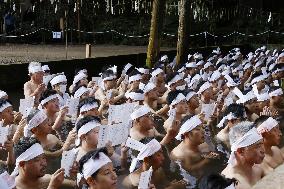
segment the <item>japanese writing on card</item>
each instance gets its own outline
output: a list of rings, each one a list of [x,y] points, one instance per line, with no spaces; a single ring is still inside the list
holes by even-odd
[[[126,104],[118,105],[110,105],[109,108],[108,112],[109,112],[108,120],[108,124],[110,125],[114,123],[129,123],[131,112],[132,114],[135,108],[135,103],[124,103]]]
[[[68,114],[66,114],[73,117],[77,117],[77,114],[79,102],[79,98],[71,98],[70,100],[69,98],[66,102],[66,105],[64,105],[68,107]]]
[[[138,189],[149,189],[151,179],[153,171],[152,167],[149,167],[151,168],[147,171],[142,172],[140,177],[139,182]]]
[[[25,99],[20,99],[20,101],[19,112],[24,116],[22,117],[27,117],[31,109],[33,108],[34,104],[34,99],[33,97],[29,97]]]
[[[202,104],[201,112],[203,112],[205,116],[205,119],[208,120],[214,113],[216,106],[216,104],[214,103],[210,104]]]
[[[77,154],[76,150],[73,149],[68,151],[63,151],[62,155],[61,164],[61,168],[64,168],[65,172],[64,176],[66,177],[70,177],[70,170],[72,167],[76,158]]]

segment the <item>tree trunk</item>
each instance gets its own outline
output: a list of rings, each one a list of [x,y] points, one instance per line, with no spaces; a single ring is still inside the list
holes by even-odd
[[[160,51],[161,35],[163,24],[163,19],[165,15],[165,10],[166,0],[153,0],[152,11],[152,15],[151,24],[149,41],[147,53],[147,57],[146,64],[148,67],[152,67],[153,63],[155,63],[158,59]]]
[[[187,54],[189,46],[189,33],[190,15],[190,8],[191,0],[181,0],[180,8],[179,13],[180,11],[179,18],[178,39],[177,46],[177,51],[176,66],[180,64],[185,63],[187,60]]]

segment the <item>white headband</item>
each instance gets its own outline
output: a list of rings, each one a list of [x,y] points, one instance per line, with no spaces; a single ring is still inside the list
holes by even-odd
[[[85,87],[84,86],[80,87],[74,94],[75,99],[76,98],[79,98],[85,93],[90,91]]]
[[[252,64],[251,63],[247,63],[244,67],[243,69],[244,71],[252,67]]]
[[[189,92],[186,96],[186,100],[188,101],[195,95],[197,94],[194,92]]]
[[[264,121],[261,125],[257,127],[257,131],[261,134],[261,133],[268,132],[279,124],[278,121],[277,121],[271,117],[270,117],[265,121]]]
[[[276,90],[269,93],[269,96],[272,97],[279,96],[283,95],[283,90],[280,88]]]
[[[264,80],[267,78],[265,75],[261,75],[255,78],[251,81],[251,85]]]
[[[189,62],[191,63],[186,63],[186,68],[196,68],[197,66],[195,62]]]
[[[125,96],[127,99],[129,98],[136,101],[140,101],[144,100],[144,94],[140,93],[130,92],[131,93],[126,93]]]
[[[58,98],[58,94],[54,94],[50,96],[49,96],[41,101],[40,103],[42,106],[52,100],[56,98]]]
[[[112,162],[108,156],[107,156],[102,152],[99,153],[99,158],[97,159],[90,158],[83,166],[83,168],[82,172],[85,179],[88,179],[90,177],[102,167],[106,165],[107,164]]]
[[[26,137],[30,137],[32,135],[31,130],[32,129],[37,127],[47,119],[47,117],[46,113],[42,110],[40,110],[40,111],[36,113],[33,117],[24,128],[24,136]]]
[[[78,146],[79,146],[81,141],[80,137],[85,134],[86,134],[93,129],[100,126],[101,124],[99,122],[95,121],[91,121],[87,123],[80,128],[77,133],[77,140],[76,138],[75,145]]]
[[[160,68],[155,69],[152,73],[151,72],[152,77],[156,77],[158,74],[163,73],[163,70]]]
[[[206,90],[210,88],[212,86],[209,82],[205,82],[200,88],[198,92],[196,93],[200,95],[202,93]]]
[[[88,77],[87,76],[85,73],[81,72],[80,72],[74,77],[73,84],[73,85],[77,83],[81,80]]]
[[[86,104],[81,107],[80,110],[80,114],[84,112],[86,112],[96,108],[98,108],[98,104],[96,102],[91,104]]]
[[[111,76],[103,78],[103,81],[110,81],[116,79],[116,76],[114,75]]]
[[[237,150],[237,149],[250,146],[250,145],[254,144],[259,141],[263,139],[261,135],[258,132],[256,128],[252,128],[252,129],[245,134],[245,135],[240,138],[234,143],[231,146],[231,152],[230,157],[228,161],[228,163],[232,165],[233,166],[235,166],[237,162],[236,161],[235,153]]]
[[[174,76],[174,77],[169,83],[168,81],[168,86],[170,86],[175,83],[183,79],[178,75]]]
[[[151,82],[149,83],[145,86],[143,90],[144,94],[154,89],[155,87],[156,89],[156,85]]]
[[[181,127],[179,131],[179,132],[175,138],[178,140],[182,140],[182,135],[193,130],[194,129],[198,126],[202,124],[202,122],[197,115],[196,115],[192,117],[185,122]]]
[[[142,76],[139,74],[135,75],[134,75],[130,77],[129,78],[128,82],[130,83],[136,81],[138,81],[142,79]]]
[[[235,119],[237,119],[237,118],[231,111],[228,115],[224,116],[217,126],[218,128],[222,128],[224,125],[225,121],[229,120],[228,121]]]
[[[29,68],[28,69],[30,74],[33,74],[38,72],[42,72],[43,71],[41,66],[39,62],[38,64],[34,65],[29,65]]]
[[[151,109],[147,106],[143,106],[141,107],[132,113],[130,117],[131,117],[132,120],[134,120],[143,116],[151,112]]]
[[[8,96],[8,94],[4,91],[0,90],[0,98],[2,98],[6,96]]]
[[[43,65],[42,68],[43,71],[50,71],[50,69],[48,65]]]
[[[274,71],[272,72],[275,73],[276,73],[284,71],[284,68],[280,68],[282,69],[277,69]]]
[[[149,74],[149,69],[141,68],[137,68],[138,71],[143,74]]]
[[[166,55],[162,56],[160,60],[163,62],[164,61],[168,59],[168,57],[169,56]]]
[[[2,112],[7,108],[13,106],[8,102],[7,102],[3,104],[2,105],[0,108],[0,114]]]
[[[204,61],[202,60],[196,63],[198,64],[195,65],[200,66],[204,64]]]
[[[204,65],[204,69],[206,69],[214,64],[210,63],[212,62],[208,62]]]
[[[209,80],[211,82],[213,82],[217,80],[221,77],[221,73],[219,71],[215,71],[215,73],[214,71]]]
[[[42,154],[44,154],[44,151],[42,147],[39,143],[36,143],[34,144],[19,156],[16,160],[16,165],[14,170],[12,174],[11,175],[11,176],[16,177],[18,175],[19,171],[19,163],[25,161],[23,162],[31,160]]]
[[[132,66],[132,64],[128,63],[127,63],[124,68],[125,74]]]
[[[145,145],[144,146],[140,151],[137,157],[132,160],[131,165],[129,171],[130,169],[130,173],[132,173],[134,171],[139,160],[144,160],[144,158],[151,156],[157,152],[161,149],[161,146],[159,142],[155,139],[152,140],[148,143]]]
[[[179,93],[176,98],[172,101],[170,105],[171,107],[181,102],[181,101],[185,101],[186,99],[186,97],[181,93]]]
[[[53,86],[59,83],[67,82],[67,79],[65,75],[58,75],[54,77],[50,82],[52,86]]]

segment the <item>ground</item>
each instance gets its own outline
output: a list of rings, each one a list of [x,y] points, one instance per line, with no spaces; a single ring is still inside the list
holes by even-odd
[[[27,63],[31,61],[35,61],[44,62],[58,60],[65,60],[66,56],[65,45],[37,45],[25,44],[21,45],[17,44],[0,44],[0,64]],[[104,57],[122,55],[144,53],[146,53],[147,47],[145,46],[130,46],[100,45],[92,46],[91,52],[92,58],[97,57]],[[86,58],[86,45],[74,45],[68,47],[68,59],[81,59]],[[163,48],[160,50],[175,50],[172,48]]]

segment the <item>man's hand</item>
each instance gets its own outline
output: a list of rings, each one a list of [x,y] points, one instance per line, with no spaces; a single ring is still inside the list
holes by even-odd
[[[49,185],[47,189],[59,189],[59,188],[62,184],[64,180],[64,169],[62,168],[60,169],[58,169],[51,177]]]
[[[64,150],[62,151],[68,151],[71,145],[75,143],[76,137],[77,135],[75,129],[71,130],[73,131],[70,131],[64,144],[63,145],[62,149]]]

